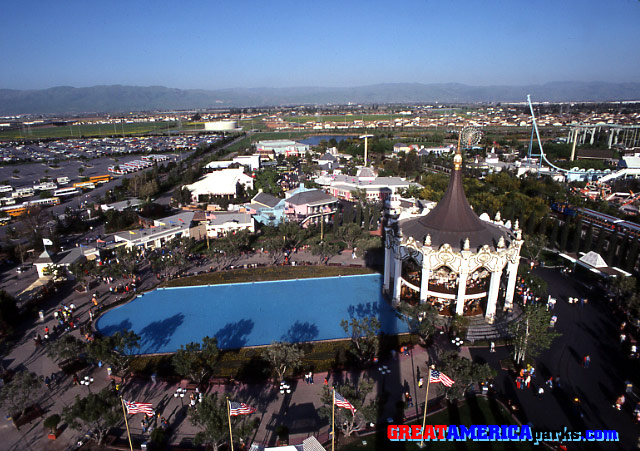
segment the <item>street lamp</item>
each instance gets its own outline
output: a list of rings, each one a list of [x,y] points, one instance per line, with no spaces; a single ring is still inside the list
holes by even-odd
[[[284,394],[286,390],[287,395],[291,393],[291,389],[289,385],[284,381],[283,380],[280,384],[280,393],[283,394]]]
[[[178,398],[179,397],[181,401],[181,406],[183,406],[183,399],[187,391],[187,389],[185,388],[179,388],[181,387],[177,388],[175,393],[174,394],[174,398]]]
[[[85,385],[86,385],[89,391],[90,392],[91,392],[90,385],[94,382],[94,378],[93,377],[85,376],[84,377],[80,382],[80,384]]]

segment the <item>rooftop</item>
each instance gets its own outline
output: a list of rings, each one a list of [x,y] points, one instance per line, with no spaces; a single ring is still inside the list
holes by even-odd
[[[469,204],[463,189],[461,167],[457,166],[452,172],[448,188],[440,202],[426,215],[422,217],[404,220],[399,222],[399,228],[405,237],[413,237],[416,241],[423,243],[427,235],[430,235],[433,247],[438,247],[446,243],[458,250],[462,249],[465,240],[469,238],[470,250],[476,249],[484,245],[490,245],[496,247],[500,238],[510,239],[506,229],[481,220],[474,212]]]

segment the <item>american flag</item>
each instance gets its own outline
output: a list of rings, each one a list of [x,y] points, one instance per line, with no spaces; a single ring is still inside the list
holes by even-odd
[[[150,417],[155,415],[153,408],[151,403],[144,403],[124,401],[126,409],[128,414],[132,414],[143,413]]]
[[[455,381],[451,379],[443,373],[440,372],[436,370],[431,370],[430,375],[430,383],[441,383],[447,387],[451,387]]]
[[[341,395],[339,393],[335,392],[335,405],[339,407],[345,408],[351,410],[354,415],[356,411],[356,408],[348,401]]]
[[[242,403],[229,401],[229,405],[230,415],[232,416],[252,414],[252,413],[256,412],[256,408],[246,405],[248,404]]]

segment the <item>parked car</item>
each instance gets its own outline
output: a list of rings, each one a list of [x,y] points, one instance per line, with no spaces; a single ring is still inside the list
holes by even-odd
[[[30,269],[31,269],[31,266],[25,265],[21,265],[23,266],[19,266],[16,270],[17,273],[21,273],[26,272]]]

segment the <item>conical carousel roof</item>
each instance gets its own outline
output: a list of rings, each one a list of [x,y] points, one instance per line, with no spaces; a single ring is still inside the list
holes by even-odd
[[[436,248],[446,243],[458,250],[462,249],[465,241],[468,237],[471,251],[477,249],[484,245],[488,245],[495,248],[502,236],[505,240],[505,245],[508,246],[510,239],[506,229],[482,220],[472,210],[465,195],[462,182],[461,157],[456,155],[449,185],[442,199],[426,216],[400,221],[398,226],[404,238],[412,237],[422,244],[428,234],[431,238],[431,245]]]

